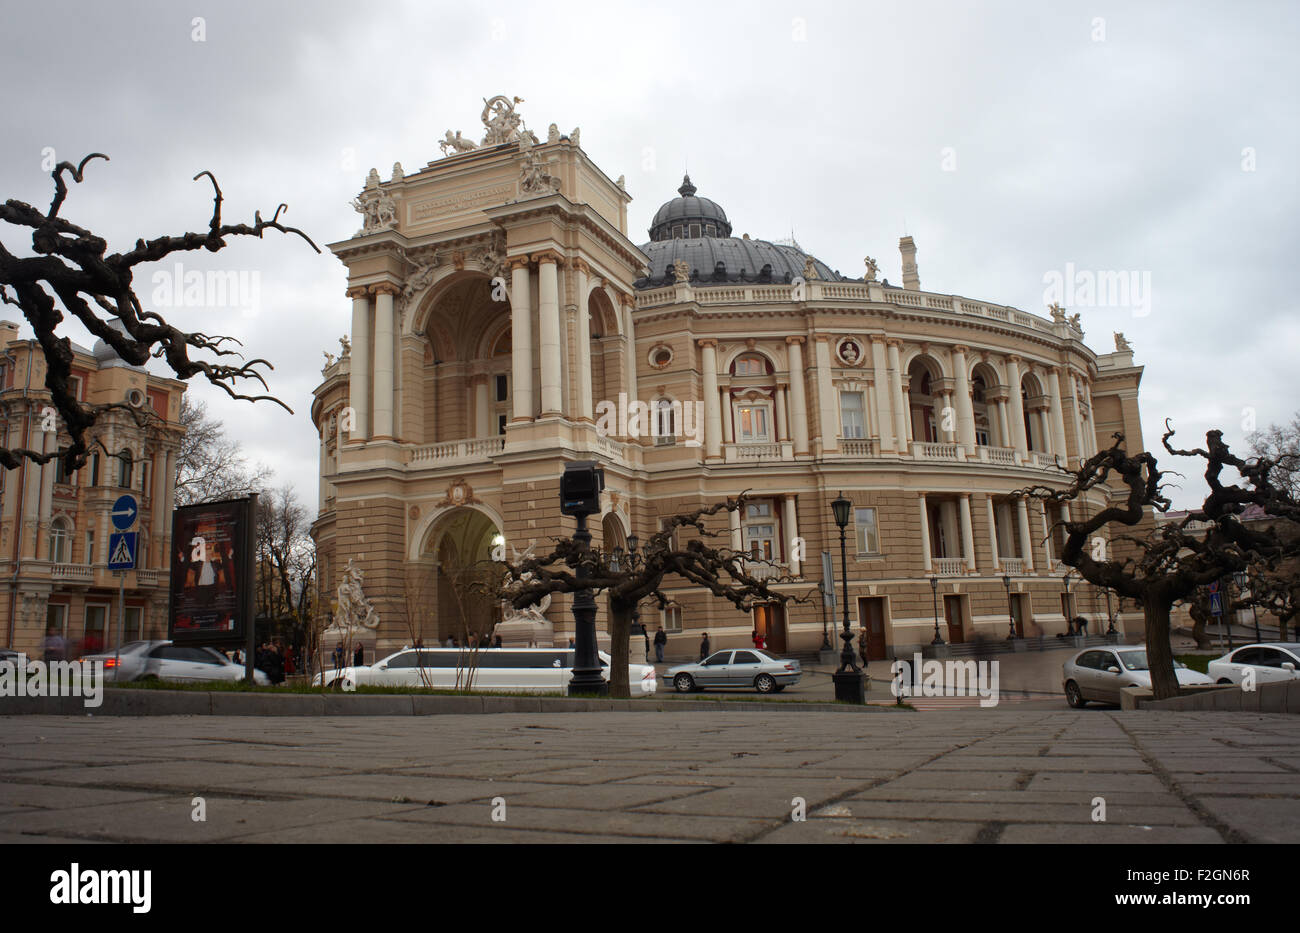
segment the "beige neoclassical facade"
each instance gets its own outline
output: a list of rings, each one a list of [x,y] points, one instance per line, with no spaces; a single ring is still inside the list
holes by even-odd
[[[364,217],[361,231],[331,248],[347,267],[352,326],[338,359],[328,356],[311,414],[320,434],[320,515],[314,527],[323,589],[332,590],[349,558],[366,572],[366,592],[379,608],[378,650],[458,633],[466,616],[475,632],[491,625],[498,608],[455,599],[454,569],[505,550],[543,549],[574,526],[558,513],[558,478],[568,460],[598,459],[606,473],[605,513],[592,526],[596,544],[612,548],[655,533],[664,517],[750,491],[749,507],[718,519],[716,531],[735,548],[781,565],[796,581],[779,585],[794,595],[815,594],[823,578],[823,551],[831,552],[839,591],[839,534],[828,503],[841,491],[854,502],[854,523],[847,529],[849,616],[879,658],[933,640],[936,623],[945,641],[1065,631],[1067,615],[1081,614],[1104,629],[1107,603],[1090,585],[1064,587],[1059,513],[1013,493],[1034,483],[1061,484],[1057,463],[1074,463],[1123,431],[1132,450],[1142,447],[1138,394],[1142,370],[1120,334],[1114,352],[1097,353],[1085,343],[1078,316],[1054,307],[1039,315],[983,300],[924,291],[912,238],[900,240],[901,285],[879,279],[875,260],[857,280],[840,275],[797,245],[734,236],[724,209],[698,194],[689,177],[655,215],[648,242],[634,243],[626,226],[629,194],[586,156],[575,132],[542,138],[526,130],[511,100],[494,98],[483,111],[486,136],[478,146],[448,132],[444,156],[408,176],[398,164],[387,182],[373,171],[355,207]],[[776,651],[814,651],[840,614],[817,598],[745,612],[670,579],[668,611],[646,608],[645,619],[670,631],[670,655],[692,654],[705,630],[715,646],[746,643],[757,626]],[[557,598],[545,612],[562,644],[573,630],[569,603]],[[414,620],[403,596],[412,572],[433,581]],[[1072,506],[1075,518],[1105,506],[1105,488]],[[1140,630],[1140,614],[1118,620]]]

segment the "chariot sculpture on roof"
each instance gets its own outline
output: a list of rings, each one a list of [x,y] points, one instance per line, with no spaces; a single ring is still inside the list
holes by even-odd
[[[480,147],[491,147],[507,143],[518,142],[534,145],[538,144],[538,138],[526,128],[522,116],[514,107],[524,100],[516,96],[496,95],[484,101],[481,120],[485,128],[485,134],[481,142],[477,145],[462,136],[461,132],[446,131],[444,139],[439,144],[445,154],[454,154],[471,151]]]

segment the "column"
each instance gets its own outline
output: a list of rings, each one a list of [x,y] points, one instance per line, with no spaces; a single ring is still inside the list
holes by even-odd
[[[1072,420],[1076,449],[1076,456],[1081,459],[1086,458],[1083,436],[1082,421],[1082,410],[1080,402],[1080,393],[1078,380],[1072,376],[1071,381],[1073,416]]]
[[[1048,390],[1051,407],[1050,416],[1054,451],[1063,466],[1068,458],[1063,413],[1063,406],[1059,381],[1060,367],[1052,366],[1047,369]]]
[[[347,295],[353,299],[353,307],[349,386],[349,405],[353,410],[353,428],[349,435],[349,440],[365,440],[370,436],[371,364],[371,315],[368,288],[355,287],[348,290]]]
[[[1007,369],[1009,388],[1008,397],[1013,445],[1023,460],[1028,457],[1028,448],[1025,433],[1023,401],[1021,395],[1020,357],[1013,355],[1007,358]]]
[[[918,496],[921,525],[921,538],[924,570],[928,575],[932,570],[931,544],[929,531],[928,512],[926,494],[920,492]]]
[[[626,339],[625,346],[627,375],[627,388],[629,395],[629,399],[639,399],[638,364],[634,323],[633,319],[634,299],[630,296],[620,292],[619,297],[623,316]]]
[[[533,259],[538,265],[539,301],[538,309],[541,412],[541,417],[561,415],[563,410],[561,374],[559,296],[558,291],[558,266],[562,259],[557,253],[548,250],[534,255]]]
[[[786,391],[787,387],[785,383],[778,383],[776,388],[775,407],[775,418],[777,437],[778,441],[789,441],[789,437],[786,413]]]
[[[1060,520],[1062,524],[1061,531],[1061,545],[1063,554],[1068,541],[1069,531],[1064,525],[1071,520],[1069,503],[1060,503]]]
[[[809,451],[809,441],[805,384],[805,373],[802,353],[803,337],[785,337],[789,350],[791,423],[794,445],[796,455],[807,455]]]
[[[876,416],[880,440],[881,450],[893,450],[902,451],[902,445],[896,445],[891,401],[892,393],[888,379],[884,338],[876,335],[871,335],[871,344],[873,368],[875,377],[873,394],[876,405]]]
[[[590,350],[590,309],[587,294],[590,268],[584,260],[575,260],[573,265],[577,275],[577,327],[576,340],[577,344],[578,396],[577,419],[590,421],[594,419],[594,412],[592,394],[592,370]]]
[[[527,257],[518,257],[510,261],[512,284],[510,297],[512,320],[512,385],[513,402],[512,421],[531,421],[533,416],[532,341],[530,283],[530,265]]]
[[[879,421],[877,415],[877,402],[875,385],[873,381],[868,381],[865,388],[864,397],[864,422],[867,438],[880,437]]]
[[[1026,573],[1033,573],[1033,551],[1027,505],[1027,500],[1022,496],[1017,501],[1018,525],[1020,534],[1022,555]]]
[[[823,453],[838,450],[838,418],[836,400],[832,381],[829,336],[816,336],[815,341],[815,349],[819,403],[819,429]]]
[[[958,442],[965,448],[968,455],[973,455],[975,448],[975,430],[973,406],[967,366],[966,354],[969,348],[962,345],[958,345],[953,348],[953,361],[955,372],[955,381],[957,432]]]
[[[997,402],[997,416],[1000,429],[1000,436],[999,440],[1000,446],[1007,448],[1015,447],[1012,433],[1009,426],[1007,398],[1000,398]]]
[[[991,549],[991,569],[995,572],[1000,569],[1000,562],[996,520],[993,497],[987,494],[985,498],[987,509],[987,513],[990,549]]]
[[[394,286],[384,283],[376,287],[373,399],[373,438],[394,438],[394,366],[395,330],[394,297],[397,291]]]
[[[738,552],[742,551],[742,538],[740,510],[729,510],[729,517],[731,540],[731,546],[733,550]]]
[[[900,367],[900,353],[901,341],[892,338],[887,340],[887,353],[895,423],[894,428],[897,438],[898,450],[904,453],[909,450],[908,443],[910,427],[908,423],[909,408],[902,386],[902,375]]]
[[[490,377],[485,374],[477,374],[471,380],[474,386],[474,399],[475,428],[474,437],[483,438],[492,436],[491,415],[489,397],[489,387]]]
[[[959,499],[961,538],[963,554],[967,572],[974,573],[976,569],[975,551],[973,541],[973,532],[969,493],[963,493]]]
[[[939,398],[935,400],[935,412],[934,410],[935,423],[942,435],[944,442],[949,443],[959,443],[959,433],[955,429],[960,426],[954,423],[954,429],[944,430],[945,418],[944,419],[945,410],[953,411],[953,421],[957,421],[957,413],[953,408],[951,391],[943,390]],[[912,432],[915,433],[915,427]]]
[[[1052,572],[1054,560],[1053,550],[1048,522],[1046,505],[1043,502],[1040,512],[1040,516],[1043,535],[1045,558],[1048,572]]]
[[[724,444],[735,444],[734,431],[734,420],[735,416],[732,403],[731,391],[729,387],[722,387],[719,392],[719,403],[723,440]]]
[[[52,514],[52,502],[54,471],[54,464],[52,460],[40,466],[40,485],[39,520],[37,542],[37,555],[51,561],[53,556],[49,552],[49,530]],[[43,431],[40,448],[44,454],[52,452],[58,447],[57,433],[52,431]]]
[[[792,495],[785,495],[783,502],[783,528],[790,575],[800,576],[800,562],[794,557],[794,543],[799,535],[796,508],[796,497]]]
[[[327,485],[325,477],[327,470],[327,441],[328,431],[326,426],[322,426],[320,433],[319,448],[319,464],[318,473],[319,477],[318,510],[323,512],[325,508]],[[158,505],[162,499],[155,494],[153,509],[156,526],[158,513]],[[155,489],[158,484],[158,479],[155,475]],[[155,474],[157,473],[157,466],[155,466]]]
[[[716,459],[721,457],[722,429],[717,374],[716,340],[701,340],[697,343],[701,349],[703,374],[703,386],[702,390],[705,409],[705,443],[706,459]]]

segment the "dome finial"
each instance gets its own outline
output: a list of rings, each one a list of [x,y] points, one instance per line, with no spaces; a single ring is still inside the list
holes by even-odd
[[[683,180],[683,184],[679,187],[678,192],[682,197],[689,197],[694,195],[697,189],[691,182],[689,174],[685,174]]]

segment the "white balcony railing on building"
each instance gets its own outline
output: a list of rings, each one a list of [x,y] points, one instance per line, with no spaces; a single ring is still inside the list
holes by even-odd
[[[73,583],[90,584],[94,582],[94,566],[86,564],[57,563],[51,565],[51,577],[53,581],[60,583]]]
[[[932,564],[935,573],[939,576],[959,576],[963,574],[965,570],[965,558],[938,558],[933,560]]]
[[[1042,469],[1054,469],[1057,464],[1056,457],[1051,454],[1036,451],[1031,453],[1033,464]]]
[[[869,458],[878,456],[878,438],[839,438],[837,442],[840,454],[847,457]]]
[[[1003,573],[1008,574],[1024,574],[1024,560],[1020,558],[1002,558],[1001,562]]]
[[[740,462],[780,461],[793,459],[793,442],[784,442],[766,443],[736,443],[724,445],[724,462]]]
[[[978,449],[979,458],[983,461],[1000,465],[1012,466],[1016,464],[1015,450],[1013,448],[986,446],[980,445]]]
[[[960,447],[957,443],[913,442],[913,456],[919,459],[955,461],[961,460]]]
[[[429,468],[464,461],[487,460],[503,451],[505,439],[502,435],[497,437],[466,439],[416,447],[410,451],[409,463],[413,466]]]
[[[743,559],[742,564],[744,571],[757,580],[769,580],[778,578],[787,573],[788,569],[785,565],[775,562],[769,562],[751,559]]]

